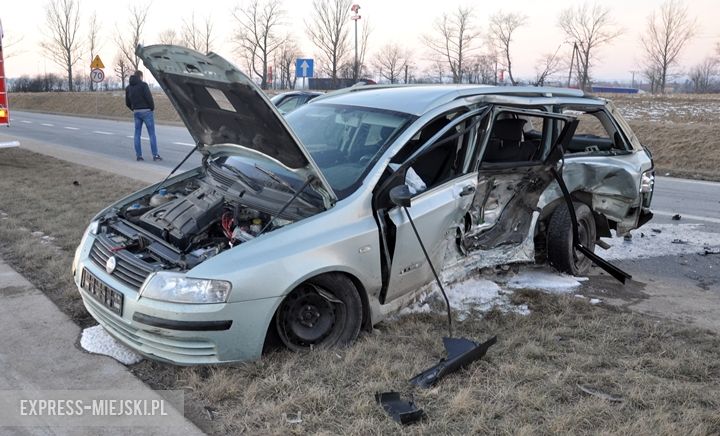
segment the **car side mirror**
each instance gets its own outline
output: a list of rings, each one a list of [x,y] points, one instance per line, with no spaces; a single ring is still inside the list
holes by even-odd
[[[392,203],[397,206],[404,207],[411,207],[411,199],[413,195],[406,184],[396,186],[389,191],[389,197]]]

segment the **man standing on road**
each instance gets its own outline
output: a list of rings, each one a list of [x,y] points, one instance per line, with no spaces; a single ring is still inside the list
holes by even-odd
[[[134,146],[137,161],[143,161],[141,143],[142,124],[144,123],[148,132],[153,160],[158,161],[162,160],[158,152],[153,113],[154,109],[154,102],[148,85],[143,80],[143,73],[137,70],[129,79],[129,84],[126,90],[126,106],[133,111],[134,117]]]

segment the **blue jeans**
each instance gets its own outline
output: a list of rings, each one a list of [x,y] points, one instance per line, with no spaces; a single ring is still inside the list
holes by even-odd
[[[157,156],[158,153],[153,111],[148,110],[146,111],[134,111],[134,145],[136,156],[140,157],[142,156],[141,139],[142,125],[145,124],[150,140],[151,151],[153,156]]]

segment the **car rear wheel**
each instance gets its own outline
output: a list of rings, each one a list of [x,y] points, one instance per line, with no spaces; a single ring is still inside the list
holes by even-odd
[[[572,222],[570,214],[565,204],[561,204],[553,212],[548,226],[547,243],[547,256],[550,264],[560,271],[575,275],[585,274],[591,266],[591,260],[576,249],[573,244]],[[590,250],[594,251],[596,236],[596,227],[593,215],[589,207],[582,203],[573,203],[578,224],[578,230],[579,242]]]
[[[290,293],[280,305],[276,318],[276,329],[283,344],[293,351],[300,351],[346,345],[354,341],[359,334],[362,321],[362,304],[356,288],[350,279],[340,274],[326,274],[312,279],[302,284]]]

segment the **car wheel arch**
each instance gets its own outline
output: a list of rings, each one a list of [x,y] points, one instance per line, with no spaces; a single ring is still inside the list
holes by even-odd
[[[266,328],[264,347],[263,352],[282,344],[275,330],[275,321],[284,300],[294,291],[302,285],[321,276],[338,274],[343,276],[351,281],[355,287],[361,302],[362,312],[361,327],[361,331],[372,331],[372,321],[369,297],[365,287],[360,279],[356,276],[346,271],[336,270],[329,270],[312,273],[295,282],[282,297],[278,302],[273,311],[273,314]]]

